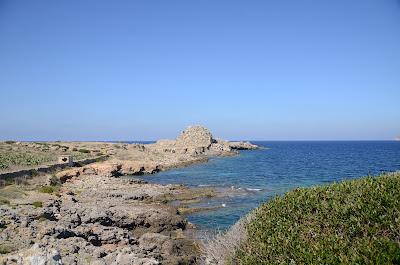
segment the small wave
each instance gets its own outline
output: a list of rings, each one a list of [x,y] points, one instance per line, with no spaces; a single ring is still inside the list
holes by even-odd
[[[262,191],[262,189],[260,188],[246,188],[247,191]]]
[[[211,185],[203,184],[199,184],[198,187],[209,187]]]

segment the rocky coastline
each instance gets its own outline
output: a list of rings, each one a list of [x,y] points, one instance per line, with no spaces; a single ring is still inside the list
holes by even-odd
[[[0,206],[0,263],[8,264],[199,264],[199,245],[193,240],[186,237],[184,231],[193,227],[184,217],[183,211],[167,202],[177,200],[195,200],[215,195],[211,189],[189,189],[183,186],[150,184],[134,177],[122,177],[156,173],[161,171],[207,161],[209,157],[238,155],[238,150],[257,149],[257,146],[247,142],[231,142],[215,139],[208,130],[200,126],[187,127],[175,140],[161,140],[153,144],[127,144],[111,149],[108,160],[79,167],[74,167],[43,178],[41,189],[25,189],[22,195],[3,202]]]

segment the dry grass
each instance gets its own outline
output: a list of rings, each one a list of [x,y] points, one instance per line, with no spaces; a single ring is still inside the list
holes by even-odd
[[[204,237],[204,243],[201,249],[203,256],[203,258],[206,264],[227,264],[232,263],[232,258],[242,243],[247,240],[247,233],[246,226],[252,221],[254,217],[253,213],[249,213],[249,214],[243,217],[231,227],[228,231],[224,232],[218,232],[215,234],[206,234]]]

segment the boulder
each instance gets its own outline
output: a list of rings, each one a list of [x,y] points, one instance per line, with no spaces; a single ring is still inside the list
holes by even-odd
[[[34,244],[31,248],[23,252],[20,252],[14,255],[7,258],[5,264],[17,264],[52,265],[59,265],[63,264],[61,257],[59,253],[56,249],[52,248],[48,248],[41,246],[38,244]]]

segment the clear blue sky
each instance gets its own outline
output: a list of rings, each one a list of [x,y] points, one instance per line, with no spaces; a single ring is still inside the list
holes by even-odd
[[[300,139],[391,139],[400,134],[400,0],[325,0],[225,1],[221,0],[181,1],[77,1],[39,1],[0,0],[0,139],[37,140],[144,140],[173,137],[189,124],[202,124],[210,128],[215,135],[229,139],[295,140]]]

